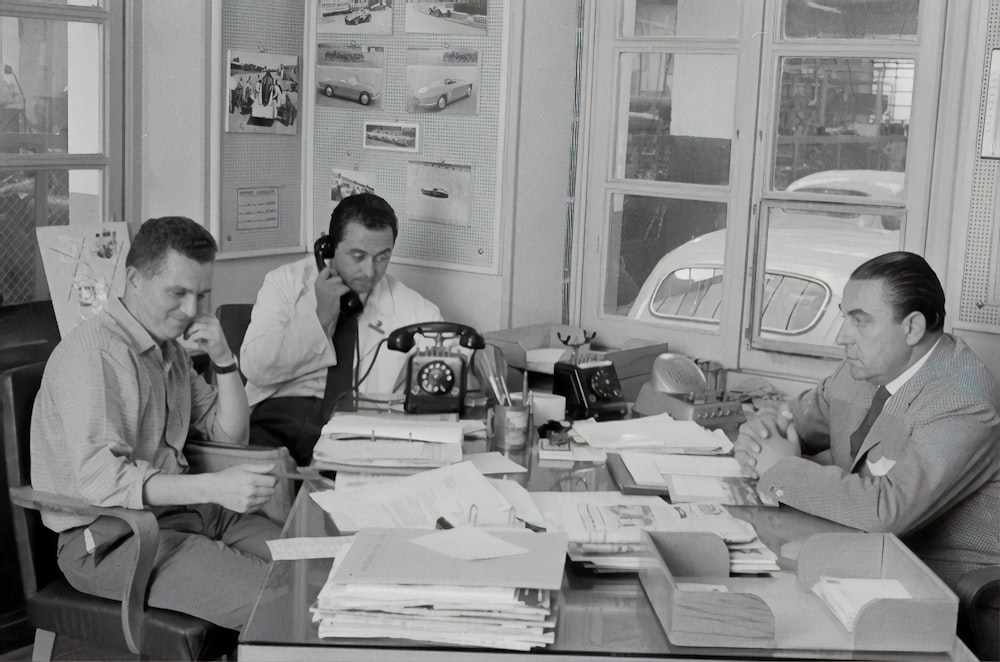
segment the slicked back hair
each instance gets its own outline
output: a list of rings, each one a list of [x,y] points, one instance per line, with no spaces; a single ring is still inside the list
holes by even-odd
[[[391,229],[394,243],[398,234],[398,223],[396,215],[392,207],[380,196],[366,192],[345,197],[334,209],[331,216],[328,232],[334,247],[340,244],[349,223],[358,223],[369,230],[378,231],[387,228]]]
[[[929,334],[942,330],[945,317],[945,295],[940,280],[924,258],[914,253],[902,251],[897,251],[884,254],[871,259],[856,268],[851,275],[850,280],[880,280],[884,283],[886,295],[891,306],[897,321],[901,321],[912,312],[920,312],[926,320],[926,329]]]

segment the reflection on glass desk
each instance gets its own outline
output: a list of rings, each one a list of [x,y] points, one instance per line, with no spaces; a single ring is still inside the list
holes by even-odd
[[[698,657],[716,659],[899,659],[900,654],[813,650],[775,650],[744,648],[701,648],[673,646],[666,637],[636,575],[622,574],[598,575],[567,566],[560,597],[555,644],[528,653],[487,649],[464,649],[400,640],[320,639],[309,610],[328,576],[333,559],[273,562],[250,619],[240,637],[238,656],[241,662],[256,660],[426,660],[434,662],[476,659],[607,659],[624,660],[669,657]],[[778,555],[783,570],[794,570],[796,543],[815,533],[851,530],[783,506],[779,508],[728,508],[734,515],[753,523],[761,540]],[[509,476],[533,491],[597,491],[618,490],[604,464],[538,461],[535,444],[524,450],[504,453],[513,460],[529,468],[528,472]],[[308,496],[308,491],[323,487],[307,481],[299,494],[282,535],[286,537],[338,535],[330,517]],[[975,659],[957,637],[950,654],[905,653],[907,660],[956,660]]]

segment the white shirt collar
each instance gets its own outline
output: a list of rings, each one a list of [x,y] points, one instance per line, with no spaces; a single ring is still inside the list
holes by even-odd
[[[900,390],[907,381],[913,377],[916,373],[926,362],[931,354],[940,342],[942,335],[928,351],[915,363],[895,379],[885,386],[890,395],[893,395]]]

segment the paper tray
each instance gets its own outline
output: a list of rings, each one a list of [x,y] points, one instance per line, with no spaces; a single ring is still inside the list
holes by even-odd
[[[722,540],[711,534],[644,532],[645,548],[640,569],[640,581],[669,640],[676,645],[768,648],[801,650],[950,651],[955,642],[958,599],[947,586],[892,534],[858,533],[831,533],[814,535],[805,541],[800,551],[797,573],[781,572],[772,577],[728,577],[728,553]],[[913,597],[906,600],[874,600],[861,609],[853,632],[849,632],[810,589],[820,576],[899,579]],[[677,584],[687,582],[725,586],[728,592],[681,591]]]

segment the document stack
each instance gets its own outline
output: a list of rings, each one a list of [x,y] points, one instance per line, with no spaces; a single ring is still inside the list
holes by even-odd
[[[343,489],[316,491],[310,493],[311,498],[331,516],[341,534],[346,534],[368,528],[417,528],[434,529],[441,517],[454,526],[469,524],[481,527],[515,527],[518,519],[517,509],[469,460],[455,464],[389,480],[376,482],[354,489]]]
[[[734,517],[720,504],[668,504],[658,496],[626,495],[616,492],[532,492],[532,496],[550,531],[565,531],[569,541],[568,552],[571,560],[595,571],[612,572],[633,572],[639,569],[643,530],[665,532],[705,532],[717,534],[727,545],[730,555],[730,572],[734,574],[777,572],[776,556],[760,542],[752,525]]]
[[[360,472],[408,474],[432,468],[445,466],[462,461],[463,425],[459,422],[422,420],[399,417],[353,414],[334,415],[324,427],[313,452],[314,463],[318,468]]]
[[[756,489],[756,483],[734,457],[700,457],[627,451],[620,454],[620,458],[631,479],[631,483],[621,486],[624,493],[636,493],[641,490],[667,496],[671,503],[715,503],[740,506],[778,506],[777,501],[760,496]],[[637,492],[628,491],[631,486],[638,488]]]
[[[391,638],[445,644],[525,651],[553,643],[556,620],[555,597],[561,585],[566,551],[565,535],[509,530],[487,531],[467,526],[438,531],[422,529],[365,529],[357,533],[346,552],[337,557],[312,611],[321,638]]]
[[[911,594],[899,580],[894,578],[870,578],[828,577],[824,576],[810,589],[819,596],[838,620],[848,632],[853,632],[859,614],[864,606],[877,599],[912,599]]]

